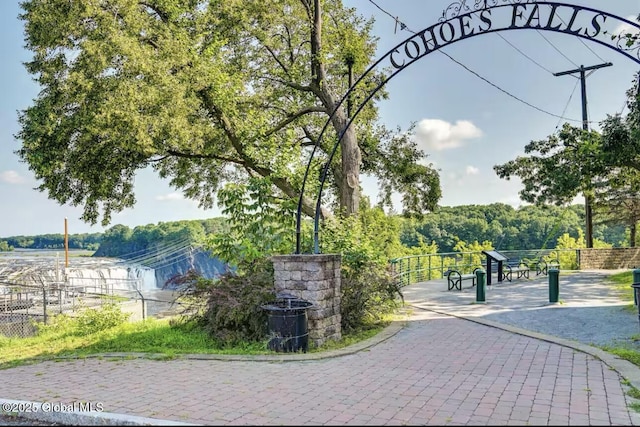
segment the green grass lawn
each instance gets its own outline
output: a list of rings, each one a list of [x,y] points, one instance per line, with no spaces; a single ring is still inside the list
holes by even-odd
[[[633,282],[633,275],[631,270],[612,275],[608,279],[614,284],[622,299],[628,300],[629,304],[626,308],[635,312],[637,311],[637,307],[634,306],[634,298],[633,294],[634,290],[631,286]],[[606,351],[612,353],[640,367],[640,352],[636,350],[624,347],[614,347],[606,346],[602,348]],[[636,335],[631,337],[632,340],[636,341],[640,340],[640,335]]]
[[[187,354],[241,354],[246,355],[275,354],[267,348],[267,341],[230,346],[222,345],[214,340],[203,330],[193,327],[171,325],[168,319],[157,320],[152,318],[136,322],[121,322],[114,326],[95,331],[87,330],[87,322],[82,323],[77,319],[61,317],[47,326],[40,329],[38,335],[26,338],[8,338],[0,335],[0,369],[61,357],[82,357],[106,353],[149,353],[165,359]],[[309,352],[320,352],[344,347],[371,337],[378,333],[391,321],[387,320],[364,330],[344,335],[340,342],[330,342],[318,348],[310,348]]]
[[[609,276],[609,278],[616,286],[620,292],[622,296],[628,298],[630,302],[633,302],[633,289],[630,285],[633,283],[632,276],[632,270],[627,271]]]

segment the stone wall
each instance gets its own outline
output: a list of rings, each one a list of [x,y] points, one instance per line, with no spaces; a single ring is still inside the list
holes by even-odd
[[[591,269],[623,269],[640,267],[640,248],[618,248],[602,249],[591,248],[578,250],[579,264],[580,270]]]
[[[297,255],[284,255],[272,257],[276,295],[285,293],[293,295],[298,298],[311,302],[313,306],[307,310],[309,339],[318,346],[324,344],[328,339],[341,340],[341,317],[340,312],[341,290],[341,256],[336,254],[299,254]]]

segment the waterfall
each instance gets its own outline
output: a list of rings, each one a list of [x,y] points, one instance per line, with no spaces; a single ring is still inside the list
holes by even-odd
[[[83,292],[103,294],[151,291],[157,289],[155,269],[113,258],[75,257],[69,260],[69,265],[65,267],[57,252],[40,251],[37,255],[23,252],[0,257],[0,277],[9,283],[41,285],[43,284],[64,283],[73,289]]]
[[[65,274],[70,285],[88,290],[93,286],[94,292],[101,293],[124,293],[132,291],[150,291],[156,289],[155,271],[153,269],[136,264],[130,264],[125,261],[119,260],[107,260],[94,265],[73,267],[66,269]]]
[[[131,279],[135,280],[137,286],[139,290],[144,291],[153,290],[157,289],[156,277],[155,270],[151,268],[140,265],[131,264],[127,268],[128,275]]]

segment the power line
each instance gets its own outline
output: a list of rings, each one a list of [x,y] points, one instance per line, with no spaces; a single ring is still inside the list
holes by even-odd
[[[446,56],[452,61],[462,67],[466,70],[493,87],[516,100],[538,111],[551,116],[573,122],[581,122],[581,120],[573,119],[561,116],[542,109],[512,94],[468,67],[439,48],[438,52]],[[381,7],[372,0],[367,0],[377,8],[390,17],[396,22],[396,26],[399,22],[402,30],[406,30],[416,35],[416,32],[412,30],[405,24],[396,17]]]
[[[402,30],[407,29],[406,25],[402,22],[401,22],[397,16],[394,16],[380,6],[373,0],[369,0],[369,2],[373,4],[374,6],[387,15],[393,19],[394,19],[395,23],[394,34],[396,33],[398,24],[400,24],[400,29]]]
[[[588,124],[587,105],[586,82],[586,71],[591,71],[589,75],[598,69],[605,67],[612,66],[612,63],[608,62],[592,66],[585,67],[581,66],[577,69],[554,73],[554,76],[559,76],[572,75],[576,73],[580,74],[581,89],[582,97],[582,103],[583,129],[588,131]]]
[[[371,3],[381,11],[389,16],[393,19],[397,21],[398,19],[398,18],[394,16],[387,11],[381,7],[373,0],[369,0],[370,4]]]
[[[561,115],[564,116],[568,107],[577,88],[580,81],[579,79],[576,79],[576,81],[572,91],[566,104]],[[555,128],[556,129],[558,129],[562,120],[563,119],[560,119],[557,124]]]
[[[539,30],[536,30],[541,37],[549,44],[561,55],[568,61],[572,64],[577,67],[578,65],[568,57],[558,48]]]
[[[598,55],[592,48],[579,37],[577,37],[578,41],[582,44],[600,60],[603,62],[606,62],[603,58]],[[556,15],[561,22],[566,25],[567,25],[565,21],[561,17]],[[553,6],[549,5],[550,8],[553,8]],[[540,29],[536,31],[540,32]]]
[[[490,85],[500,91],[520,102],[530,107],[548,115],[558,118],[570,121],[577,122],[581,122],[581,120],[573,119],[552,113],[536,106],[514,95],[490,81],[457,60],[452,57],[448,54],[442,51],[438,51],[447,56],[451,60]]]
[[[636,86],[636,92],[635,96],[632,94],[628,92],[628,93],[624,101],[624,103],[620,110],[619,116],[620,115],[621,117],[623,113],[626,108],[630,106],[630,103],[632,103],[634,98],[639,94],[640,94],[640,73],[638,73],[637,76],[636,80],[634,83]]]
[[[148,250],[151,248],[144,249],[144,252],[139,256],[123,258],[122,263],[139,263],[143,264],[150,260],[171,255],[177,252],[179,252],[191,246],[191,241],[187,238],[182,238],[182,239],[164,244],[164,245],[153,248],[153,251]]]
[[[494,33],[498,36],[518,52],[526,58],[542,69],[550,74],[553,74],[553,72],[536,61],[530,57],[517,47],[514,45],[512,43],[499,33]]]

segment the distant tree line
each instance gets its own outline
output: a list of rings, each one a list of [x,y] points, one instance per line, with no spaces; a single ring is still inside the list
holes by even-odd
[[[419,246],[421,241],[427,244],[436,244],[438,252],[454,252],[458,242],[491,242],[496,250],[550,249],[556,247],[558,239],[565,234],[577,240],[584,231],[584,205],[574,205],[565,207],[528,205],[516,209],[509,205],[500,203],[486,205],[467,205],[451,207],[439,207],[436,212],[427,214],[420,220],[405,220],[402,231],[401,240],[403,244],[410,247]],[[630,246],[628,229],[623,225],[607,222],[594,225],[594,238],[615,247]]]
[[[139,251],[143,251],[151,246],[173,241],[186,241],[195,242],[207,235],[224,231],[225,218],[214,218],[203,220],[187,220],[138,226],[132,229],[126,226],[118,224],[101,233],[68,234],[69,249],[81,249],[95,251],[94,256],[117,257]],[[24,249],[64,249],[64,234],[45,234],[32,236],[14,236],[0,239],[0,251],[9,251],[17,248]]]
[[[25,249],[64,249],[64,234],[42,234],[44,235],[26,236],[14,236],[5,238],[0,241],[0,251],[9,251],[16,248]],[[83,233],[81,234],[68,234],[68,241],[69,249],[97,250],[100,245],[102,237],[102,233]]]
[[[509,205],[501,203],[485,205],[466,205],[451,207],[439,207],[435,212],[427,214],[420,219],[401,218],[400,242],[407,248],[415,248],[426,244],[436,248],[438,252],[454,252],[461,242],[491,242],[496,250],[547,249],[555,248],[559,238],[565,235],[577,240],[584,232],[584,205],[573,205],[565,207],[528,205],[516,209]],[[229,233],[229,227],[224,217],[201,220],[187,220],[138,226],[132,229],[124,225],[115,225],[103,233],[69,235],[69,249],[95,250],[94,256],[128,258],[172,244],[201,245],[211,235],[222,236]],[[42,249],[64,249],[64,236],[59,233],[46,235],[9,237],[0,241],[0,252],[15,248]],[[629,228],[625,225],[604,221],[594,226],[594,238],[615,247],[631,246]]]
[[[186,247],[191,245],[200,246],[207,236],[228,232],[225,218],[212,218],[204,220],[187,220],[138,226],[132,229],[123,225],[115,225],[104,232],[101,245],[93,256],[100,257],[115,257],[127,259],[134,258],[148,252],[156,251],[161,247],[173,246],[178,247]]]

